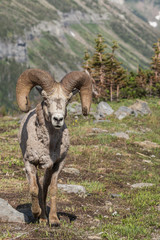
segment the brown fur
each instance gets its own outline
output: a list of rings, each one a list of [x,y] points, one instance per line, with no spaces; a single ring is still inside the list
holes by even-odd
[[[25,71],[18,80],[16,91],[18,104],[22,111],[28,111],[29,107],[29,101],[28,96],[31,89],[38,84],[43,88],[42,94],[44,101],[37,105],[36,109],[30,111],[24,118],[21,123],[19,134],[19,141],[21,148],[26,171],[26,175],[29,183],[29,189],[32,201],[32,212],[35,217],[40,219],[40,221],[47,221],[47,217],[50,225],[59,225],[59,220],[57,216],[56,203],[57,180],[60,172],[65,163],[65,159],[69,146],[69,135],[68,130],[64,122],[66,115],[66,107],[68,102],[72,95],[74,88],[79,89],[81,97],[83,114],[87,115],[90,109],[92,92],[92,86],[90,77],[85,72],[73,72],[65,76],[61,83],[54,82],[54,80],[47,72],[37,69],[31,69]],[[50,212],[48,218],[46,211],[46,199],[49,186],[50,188]],[[44,168],[45,172],[43,180],[40,184],[37,173],[37,168]]]
[[[35,110],[31,110],[23,120],[21,124],[19,135],[19,140],[23,155],[24,162],[25,164],[26,174],[29,184],[29,190],[31,195],[32,203],[32,211],[34,216],[40,218],[40,221],[47,221],[46,206],[46,199],[49,185],[50,186],[51,204],[50,206],[51,208],[49,216],[49,223],[58,226],[59,222],[56,211],[56,197],[57,181],[58,175],[62,168],[64,164],[64,160],[66,156],[69,146],[69,137],[68,130],[64,124],[63,128],[61,130],[57,130],[52,127],[51,123],[45,121],[45,125],[36,124],[37,120],[37,116]],[[40,184],[38,179],[37,172],[37,167],[46,169],[43,182]]]

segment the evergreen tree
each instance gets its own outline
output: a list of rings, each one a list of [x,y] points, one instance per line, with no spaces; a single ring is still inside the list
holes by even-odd
[[[117,100],[119,99],[119,95],[120,87],[122,87],[124,83],[124,81],[126,77],[126,72],[122,66],[121,65],[121,64],[117,59],[115,55],[115,52],[119,47],[116,41],[113,41],[112,50],[112,52],[107,54],[107,56],[105,66],[106,82],[106,86],[109,86],[110,92],[110,101],[114,100],[113,99],[113,91],[116,86],[116,92]]]
[[[88,50],[86,50],[85,53],[83,65],[82,67],[86,70],[91,74],[91,63],[90,56],[88,52]]]
[[[110,97],[111,102],[113,99],[113,91],[116,90],[117,99],[118,101],[120,89],[123,85],[126,77],[126,72],[123,68],[120,63],[115,56],[115,52],[118,48],[119,47],[116,41],[113,41],[112,49],[112,53],[107,53],[106,50],[107,46],[104,42],[104,38],[99,34],[97,38],[95,40],[95,51],[91,59],[87,50],[85,53],[83,67],[85,69],[89,72],[92,78],[93,86],[93,96],[98,99],[103,99],[107,98],[108,91],[107,90],[109,87]]]
[[[92,73],[92,77],[94,80],[93,85],[93,89],[95,89],[95,97],[97,98],[106,96],[105,95],[105,67],[106,55],[105,50],[107,47],[106,43],[105,45],[104,42],[104,38],[99,34],[97,38],[95,40],[95,52],[92,58],[91,63]]]
[[[158,42],[153,45],[154,52],[154,56],[152,57],[151,68],[154,72],[154,81],[155,83],[160,82],[160,40],[159,38]]]
[[[115,80],[116,86],[116,91],[117,101],[119,100],[120,88],[122,88],[125,83],[127,75],[126,72],[126,70],[122,67],[120,62],[117,62],[117,69],[116,73],[117,72]]]
[[[147,79],[148,81],[147,77],[148,78],[146,70],[141,69],[143,68],[138,68],[138,72],[135,79],[138,90],[139,88],[139,92],[141,92],[143,96],[145,96],[147,92]]]

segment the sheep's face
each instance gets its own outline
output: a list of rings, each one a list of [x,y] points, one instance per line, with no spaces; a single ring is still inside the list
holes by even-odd
[[[57,86],[54,90],[52,94],[48,96],[45,91],[42,91],[42,95],[44,99],[44,106],[43,104],[44,114],[47,121],[51,122],[54,128],[59,129],[64,125],[64,121],[67,112],[66,107],[72,95],[70,94],[68,97],[66,94],[60,86]]]

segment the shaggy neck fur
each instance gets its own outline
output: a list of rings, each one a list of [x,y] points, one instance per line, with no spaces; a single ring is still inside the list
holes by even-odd
[[[36,130],[38,139],[47,147],[50,148],[54,148],[56,147],[56,142],[58,142],[62,136],[62,133],[65,128],[65,123],[64,126],[60,129],[55,129],[52,124],[45,119],[44,115],[43,106],[43,102],[39,104],[38,104],[36,108],[37,117],[36,122]],[[51,136],[54,136],[54,142],[53,139],[51,141]],[[51,145],[52,143],[52,147]],[[53,146],[54,144],[55,146]]]

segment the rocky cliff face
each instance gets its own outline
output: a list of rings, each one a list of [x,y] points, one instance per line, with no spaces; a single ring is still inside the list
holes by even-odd
[[[11,41],[7,41],[5,42],[0,40],[0,59],[4,59],[5,58],[9,59],[13,59],[13,58],[18,62],[22,63],[27,62],[27,41],[23,40],[19,38],[17,38],[14,43],[10,42]]]

